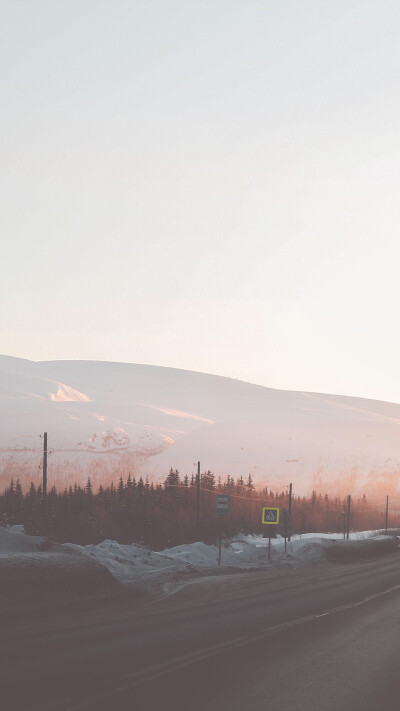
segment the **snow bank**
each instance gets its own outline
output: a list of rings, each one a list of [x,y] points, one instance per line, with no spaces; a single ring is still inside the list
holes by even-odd
[[[80,599],[86,596],[110,594],[118,591],[119,585],[117,581],[104,566],[78,552],[73,552],[63,545],[55,544],[43,537],[26,535],[22,526],[13,526],[6,528],[0,527],[0,604],[10,605],[23,603],[24,605],[35,604],[39,602],[55,603],[63,600]]]
[[[268,560],[268,540],[261,536],[239,535],[233,540],[225,541],[222,548],[221,569],[218,568],[218,547],[200,542],[186,544],[156,552],[137,544],[124,545],[108,539],[97,545],[54,544],[42,537],[25,535],[22,525],[0,529],[0,572],[6,573],[2,577],[7,580],[9,590],[23,586],[25,591],[34,596],[43,587],[44,581],[53,591],[61,590],[65,595],[65,589],[79,593],[81,589],[100,592],[110,590],[112,581],[116,586],[120,583],[138,592],[151,592],[168,589],[178,582],[201,575],[238,570],[262,569],[317,564],[327,561],[339,561],[354,560],[381,554],[395,547],[398,543],[395,539],[370,531],[351,534],[351,539],[347,541],[337,534],[308,534],[293,536],[285,551],[284,541],[281,537],[271,540],[271,556]]]
[[[177,580],[189,570],[194,568],[183,560],[176,560],[161,553],[154,552],[146,547],[134,543],[127,545],[108,540],[104,540],[101,544],[82,546],[71,544],[64,544],[65,548],[87,557],[106,568],[116,580],[137,590],[149,591],[160,586]]]
[[[376,530],[352,534],[351,540],[345,541],[338,534],[307,534],[300,536],[293,536],[285,551],[284,539],[279,537],[271,541],[271,556],[268,560],[268,540],[261,536],[239,535],[233,540],[225,541],[221,553],[221,571],[270,568],[316,564],[329,560],[343,560],[360,558],[385,552],[386,547],[394,547],[394,541],[388,537],[377,535]],[[112,541],[105,541],[97,545],[82,546],[64,545],[70,549],[77,550],[104,565],[119,582],[135,588],[150,591],[157,588],[167,589],[174,583],[186,578],[218,571],[218,546],[197,542],[178,546],[156,553],[145,547],[135,544],[125,545]]]
[[[37,536],[26,536],[22,525],[16,525],[5,528],[0,527],[0,555],[2,558],[8,554],[23,553],[38,553],[39,547],[43,544],[44,538]]]

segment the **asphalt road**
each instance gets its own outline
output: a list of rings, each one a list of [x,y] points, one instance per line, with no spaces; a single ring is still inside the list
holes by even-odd
[[[205,578],[185,586],[166,597],[148,601],[127,597],[33,610],[1,610],[0,661],[0,704],[3,711],[103,711],[150,711],[164,709],[175,711],[253,711],[275,709],[282,711],[377,711],[390,704],[392,709],[400,708],[400,552],[396,551],[370,561],[337,563],[277,572],[256,572]]]

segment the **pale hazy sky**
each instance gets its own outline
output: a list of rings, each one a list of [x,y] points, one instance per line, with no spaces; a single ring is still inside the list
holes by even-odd
[[[400,57],[398,0],[0,0],[0,63],[1,67],[0,158],[1,229],[0,294],[0,352],[33,359],[100,359],[164,365],[225,375],[274,387],[342,393],[400,401],[400,234]]]

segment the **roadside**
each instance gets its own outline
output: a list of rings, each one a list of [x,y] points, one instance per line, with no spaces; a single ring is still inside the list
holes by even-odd
[[[331,562],[354,562],[381,556],[397,549],[397,537],[383,536],[373,531],[353,533],[350,540],[343,540],[336,534],[308,534],[293,537],[286,547],[283,538],[274,539],[268,557],[268,540],[261,537],[241,534],[234,539],[223,543],[220,567],[218,564],[218,547],[199,542],[186,544],[158,552],[137,544],[124,545],[111,540],[95,545],[56,544],[43,537],[25,535],[22,525],[0,528],[0,603],[4,606],[30,606],[45,605],[127,595],[143,598],[172,594],[176,590],[194,581],[207,577],[219,577],[247,571],[269,571],[300,568]]]
[[[238,571],[193,579],[168,593],[138,598],[130,594],[117,599],[38,608],[34,613],[24,606],[10,616],[3,610],[0,656],[3,695],[8,710],[63,711],[93,702],[94,709],[159,708],[166,698],[178,710],[188,708],[187,689],[196,709],[264,709],[262,700],[269,689],[280,690],[275,673],[286,668],[290,656],[291,691],[295,692],[303,673],[308,681],[314,665],[328,660],[320,674],[330,673],[330,646],[340,645],[339,659],[347,660],[346,644],[358,642],[356,619],[364,625],[371,639],[369,648],[364,638],[358,654],[359,668],[364,669],[364,650],[370,650],[375,666],[382,649],[375,649],[375,628],[371,628],[371,613],[398,603],[400,584],[399,552],[355,562]],[[309,645],[317,643],[314,656],[298,675],[296,671]],[[391,608],[385,618],[385,636],[389,625],[398,640]],[[255,705],[245,700],[246,694],[250,700],[256,685],[260,685],[261,696]],[[201,694],[210,690],[211,677],[215,693],[211,706]],[[196,686],[197,674],[208,681],[202,688]],[[321,632],[315,640],[313,631],[317,625]],[[230,693],[224,702],[222,698],[227,689]],[[313,683],[318,683],[319,675],[313,675]],[[349,633],[347,620],[353,625]]]

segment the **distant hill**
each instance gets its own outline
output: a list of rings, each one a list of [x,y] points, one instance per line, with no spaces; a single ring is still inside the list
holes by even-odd
[[[397,490],[400,460],[400,405],[351,397],[277,390],[218,376],[163,367],[96,361],[60,361],[36,362],[0,355],[0,485],[5,487],[12,475],[24,482],[40,480],[41,448],[40,432],[47,431],[49,440],[49,485],[56,483],[59,487],[77,480],[84,481],[90,473],[94,484],[129,473],[163,479],[171,466],[183,473],[194,473],[199,459],[203,470],[211,469],[217,475],[252,476],[256,483],[282,488],[291,480],[297,493],[308,493],[313,487],[319,491],[339,494],[372,490],[378,495]]]

